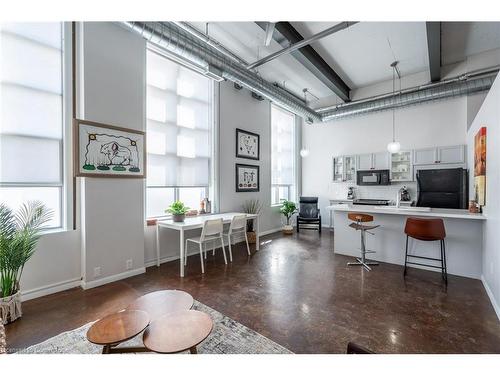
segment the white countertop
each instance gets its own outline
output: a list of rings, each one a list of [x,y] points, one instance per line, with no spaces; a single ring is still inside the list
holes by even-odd
[[[431,208],[430,211],[424,211],[412,210],[410,207],[399,209],[394,206],[378,206],[362,205],[342,204],[339,204],[328,207],[334,211],[349,212],[357,212],[375,214],[395,215],[410,216],[431,217],[453,218],[460,219],[486,220],[486,216],[479,213],[471,213],[467,210],[453,209]],[[384,207],[386,208],[379,208]]]

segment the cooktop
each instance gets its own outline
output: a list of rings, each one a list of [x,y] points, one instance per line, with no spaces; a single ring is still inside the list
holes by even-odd
[[[380,206],[385,205],[389,205],[390,200],[376,199],[355,199],[353,202],[353,204],[358,205],[376,205]]]

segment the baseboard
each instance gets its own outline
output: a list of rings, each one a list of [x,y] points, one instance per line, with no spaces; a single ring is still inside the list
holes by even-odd
[[[272,229],[266,231],[260,232],[259,236],[263,236],[278,232],[282,230],[282,228],[280,227]]]
[[[485,279],[483,275],[481,276],[481,280],[488,296],[493,307],[496,313],[499,320],[500,320],[500,306],[495,299],[494,295]]]
[[[168,256],[160,258],[160,264],[177,260],[179,259],[179,255],[171,255],[173,256]],[[281,231],[282,229],[280,226],[279,228],[275,228],[267,231],[260,232],[259,237],[265,236],[274,233]],[[157,261],[156,259],[152,259],[152,260],[145,261],[145,267],[151,267],[157,265]],[[194,255],[199,253],[197,249],[195,249],[188,253],[188,256]],[[234,243],[239,243],[244,241],[241,239],[237,241]]]
[[[81,278],[76,278],[56,283],[51,284],[21,292],[21,297],[22,301],[25,301],[41,297],[63,291],[69,289],[81,286]]]
[[[83,289],[89,289],[103,285],[109,283],[127,278],[141,274],[146,272],[145,267],[141,267],[136,269],[117,274],[102,278],[86,282],[82,280],[81,285]]]

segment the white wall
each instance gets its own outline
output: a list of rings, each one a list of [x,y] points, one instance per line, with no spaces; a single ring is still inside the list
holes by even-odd
[[[53,293],[80,285],[81,279],[80,244],[80,231],[70,231],[51,233],[43,235],[38,244],[35,253],[27,263],[24,269],[21,281],[21,287],[23,300],[31,299],[44,295]]]
[[[220,84],[220,106],[219,119],[220,125],[219,132],[220,136],[219,147],[219,169],[220,173],[219,180],[220,212],[241,211],[244,201],[250,199],[259,199],[263,207],[260,219],[260,231],[269,231],[281,227],[280,215],[277,207],[270,207],[271,197],[271,139],[270,112],[271,108],[269,100],[259,101],[252,98],[250,93],[247,89],[236,90],[232,82],[225,82]],[[235,157],[235,135],[236,127],[260,134],[260,160],[257,161]],[[260,165],[260,192],[235,192],[235,167],[236,163]]]
[[[483,249],[482,270],[483,274],[482,279],[497,314],[500,320],[500,254],[499,250],[500,238],[500,198],[498,192],[500,184],[500,78],[497,77],[485,100],[473,122],[467,135],[468,153],[469,164],[472,170],[474,158],[474,137],[481,126],[486,126],[487,130],[486,184],[486,204],[482,210],[488,218],[483,225]],[[472,198],[474,193],[472,178],[469,190]]]
[[[82,186],[82,251],[84,255],[83,274],[83,285],[88,288],[104,282],[144,271],[144,179],[96,178],[84,178]],[[140,37],[112,23],[102,22],[86,22],[83,26],[83,59],[82,63],[83,119],[110,124],[137,130],[145,130],[145,60],[146,42]],[[126,270],[126,262],[129,258],[133,261],[132,270]],[[101,267],[101,276],[94,277],[94,267]]]
[[[358,154],[385,151],[387,144],[392,138],[392,111],[378,113],[331,122],[310,125],[306,124],[302,125],[303,145],[310,150],[309,156],[302,159],[302,187],[304,195],[310,195],[319,196],[321,209],[325,214],[329,199],[346,199],[347,185],[332,182],[333,157],[345,154]],[[401,144],[402,149],[409,149],[429,147],[440,145],[466,144],[467,118],[466,96],[448,100],[429,103],[401,109],[396,112],[396,138]],[[376,198],[395,199],[396,191],[403,184],[384,188],[359,189],[358,193],[365,193],[365,197]],[[409,184],[413,197],[415,197],[415,184]]]

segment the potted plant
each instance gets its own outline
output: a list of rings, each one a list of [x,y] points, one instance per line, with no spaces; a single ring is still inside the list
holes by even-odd
[[[296,205],[294,202],[286,200],[282,200],[280,211],[284,216],[286,219],[286,223],[283,227],[283,233],[286,234],[293,234],[293,225],[290,224],[290,220],[292,217],[297,211]]]
[[[243,207],[243,212],[247,213],[248,214],[253,214],[257,215],[260,213],[262,206],[259,200],[257,199],[252,199],[244,202]],[[253,227],[254,221],[252,220],[247,220],[247,238],[249,243],[255,244],[256,242],[256,234],[254,230],[254,225]]]
[[[191,209],[189,207],[185,206],[183,202],[179,201],[175,201],[164,211],[171,214],[172,214],[173,221],[176,222],[183,222],[185,218],[186,212],[187,212]]]
[[[13,321],[22,316],[20,294],[20,281],[24,266],[34,253],[39,239],[41,231],[52,216],[52,211],[48,210],[40,201],[29,201],[21,206],[19,210],[15,213],[8,207],[4,204],[0,204],[0,320],[5,324]]]

